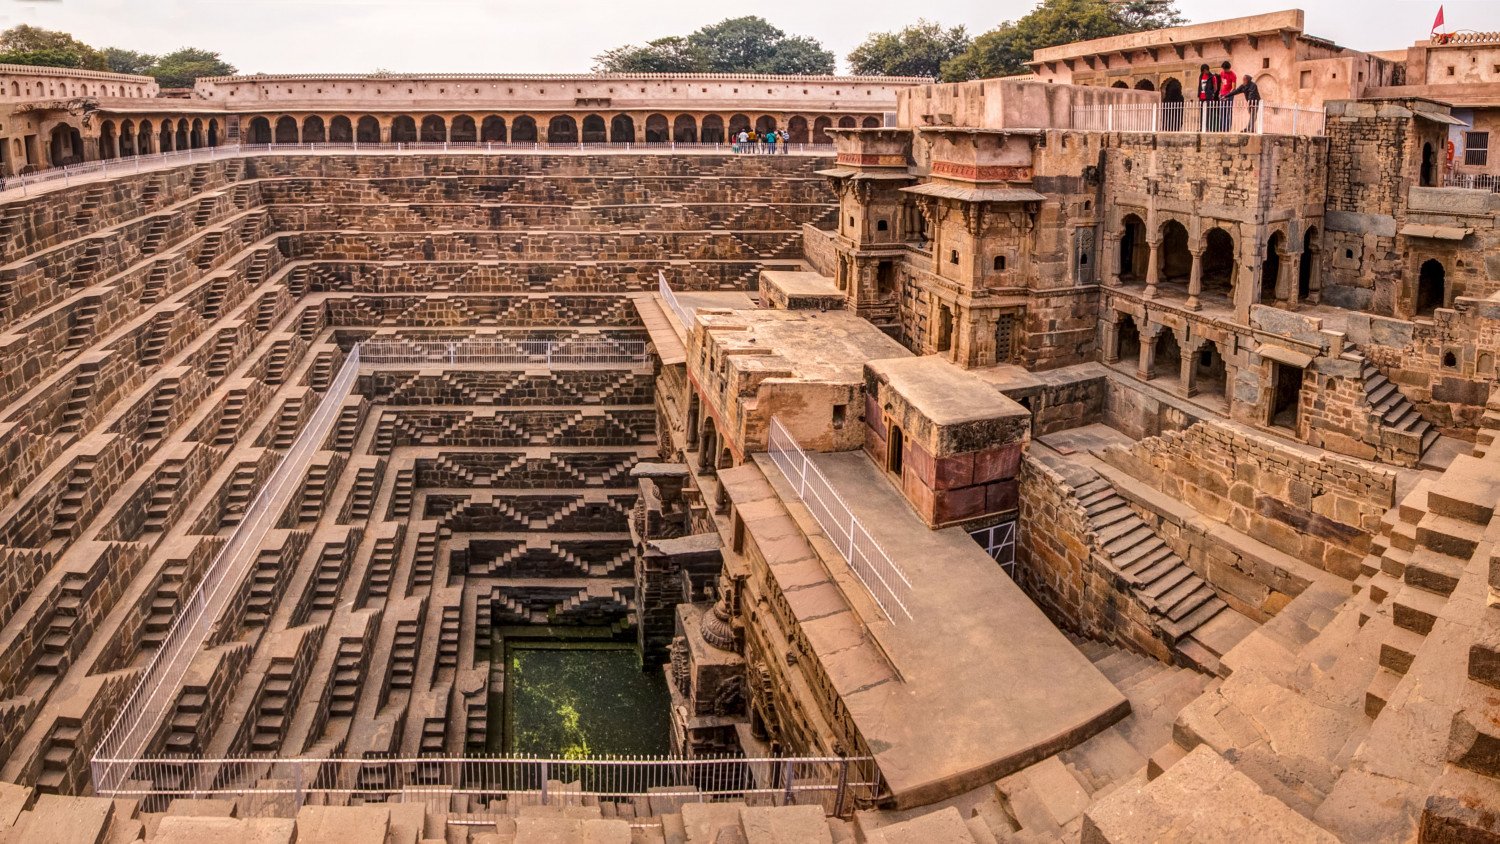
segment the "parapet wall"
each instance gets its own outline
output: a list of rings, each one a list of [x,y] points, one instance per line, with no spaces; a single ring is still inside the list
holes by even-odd
[[[1203,514],[1316,567],[1352,580],[1384,515],[1395,502],[1395,474],[1328,454],[1314,457],[1212,420],[1143,440],[1126,449],[1117,445],[1101,452],[1104,460]]]

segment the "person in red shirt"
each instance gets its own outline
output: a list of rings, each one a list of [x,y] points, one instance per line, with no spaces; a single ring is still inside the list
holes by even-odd
[[[1226,60],[1221,64],[1219,98],[1222,102],[1218,131],[1229,131],[1231,127],[1231,113],[1232,107],[1231,92],[1235,90],[1238,83],[1236,74],[1232,71],[1230,62]]]

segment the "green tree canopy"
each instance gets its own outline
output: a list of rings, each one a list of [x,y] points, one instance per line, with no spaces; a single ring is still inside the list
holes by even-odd
[[[74,38],[69,33],[44,29],[22,24],[0,33],[0,63],[52,66],[96,70],[107,70],[106,58],[102,52]]]
[[[965,52],[953,58],[943,66],[943,78],[950,81],[1006,76],[1029,72],[1026,63],[1037,49],[1069,43],[1179,25],[1183,23],[1173,0],[1043,0],[1034,10],[1016,21],[1003,22],[998,28],[979,36]]]
[[[728,19],[702,28],[684,37],[674,36],[656,39],[643,46],[627,45],[613,49],[595,57],[594,69],[599,72],[626,73],[651,72],[704,72],[794,74],[828,74],[833,72],[834,56],[815,39],[787,34],[761,17],[748,16]]]
[[[940,24],[921,19],[897,32],[872,33],[847,56],[853,73],[861,75],[914,76],[938,78],[944,63],[965,52],[972,42],[963,26],[944,29]]]
[[[221,59],[218,53],[195,48],[185,47],[159,57],[157,61],[147,72],[164,88],[190,88],[198,78],[233,74],[237,69]]]
[[[114,47],[110,47],[103,50],[107,69],[113,72],[136,75],[146,75],[157,62],[158,56]]]

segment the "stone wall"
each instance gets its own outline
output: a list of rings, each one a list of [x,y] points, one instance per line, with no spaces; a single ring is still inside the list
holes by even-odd
[[[802,247],[804,258],[812,270],[828,277],[833,277],[836,273],[837,254],[834,245],[834,237],[832,233],[821,229],[812,223],[804,223],[802,230]]]
[[[1022,460],[1019,476],[1020,497],[1015,580],[1055,623],[1077,634],[1115,644],[1167,661],[1172,661],[1171,649],[1160,637],[1148,611],[1132,598],[1125,584],[1095,556],[1091,528],[1077,494],[1061,472],[1029,456]]]
[[[1106,461],[1203,514],[1323,570],[1353,580],[1384,513],[1394,504],[1395,473],[1376,469],[1331,455],[1315,457],[1212,421],[1140,441],[1128,449],[1115,445],[1101,453]]]

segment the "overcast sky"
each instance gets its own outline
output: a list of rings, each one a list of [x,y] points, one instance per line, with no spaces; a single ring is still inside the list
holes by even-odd
[[[1035,0],[923,0],[914,3],[883,0],[789,0],[731,3],[696,0],[0,0],[0,26],[22,23],[69,31],[87,43],[161,53],[185,45],[216,50],[243,72],[368,72],[374,70],[452,72],[587,72],[594,56],[610,47],[671,34],[682,34],[732,15],[759,14],[790,33],[814,36],[839,56],[841,72],[848,69],[842,57],[870,32],[897,29],[921,15],[948,25],[963,24],[975,35],[1028,12]],[[1306,0],[1307,32],[1359,50],[1403,48],[1427,35],[1439,3],[1426,0]],[[1199,22],[1289,8],[1288,0],[1177,0],[1184,17]],[[1500,0],[1445,0],[1447,29],[1500,30]]]

